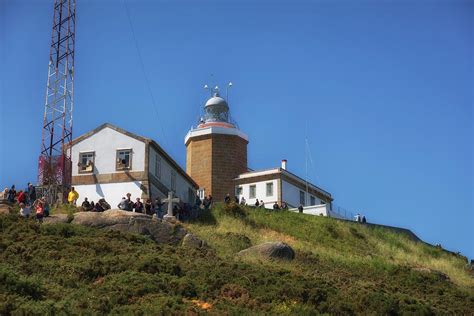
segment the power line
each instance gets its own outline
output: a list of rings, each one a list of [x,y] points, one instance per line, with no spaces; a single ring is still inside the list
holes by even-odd
[[[147,87],[149,93],[151,98],[154,111],[156,116],[159,121],[161,119],[160,118],[156,103],[150,84],[147,74],[146,75],[143,59],[139,48],[134,29],[130,14],[129,9],[126,3],[126,0],[123,0],[123,2],[128,19],[133,39],[140,63],[141,68]],[[159,124],[164,140],[165,144],[168,145],[168,143],[164,128],[163,129],[163,124]]]

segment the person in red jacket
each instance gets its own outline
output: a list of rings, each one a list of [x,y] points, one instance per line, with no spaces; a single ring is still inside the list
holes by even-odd
[[[25,203],[26,205],[26,196],[25,192],[22,191],[24,190],[20,190],[17,198],[18,203]]]

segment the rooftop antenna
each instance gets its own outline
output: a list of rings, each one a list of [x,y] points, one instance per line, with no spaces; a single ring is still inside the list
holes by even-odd
[[[229,89],[233,86],[232,82],[229,82],[226,88],[226,100],[228,104],[229,102]]]
[[[208,90],[212,98],[212,89],[210,88],[209,87],[206,83],[204,86],[205,91],[206,90]]]

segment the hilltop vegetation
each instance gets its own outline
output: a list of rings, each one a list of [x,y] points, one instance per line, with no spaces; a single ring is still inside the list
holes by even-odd
[[[286,212],[276,213],[260,210],[218,206],[193,222],[183,224],[187,229],[208,242],[210,248],[197,250],[156,244],[146,237],[67,224],[38,225],[33,220],[24,220],[14,215],[0,216],[0,314],[48,314],[64,312],[102,314],[193,314],[207,312],[218,315],[227,314],[315,314],[319,313],[342,314],[470,314],[474,309],[474,278],[467,270],[463,259],[427,245],[411,241],[408,237],[379,228],[370,228],[354,223],[341,222],[332,219]],[[238,251],[261,242],[281,240],[291,245],[296,250],[296,258],[290,262],[244,259],[234,256]]]

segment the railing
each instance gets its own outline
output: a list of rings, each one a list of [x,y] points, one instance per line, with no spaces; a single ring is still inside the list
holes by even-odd
[[[334,215],[337,215],[333,217],[340,217],[344,219],[350,220],[354,220],[355,214],[355,213],[333,203],[332,206],[331,213],[334,213]]]

